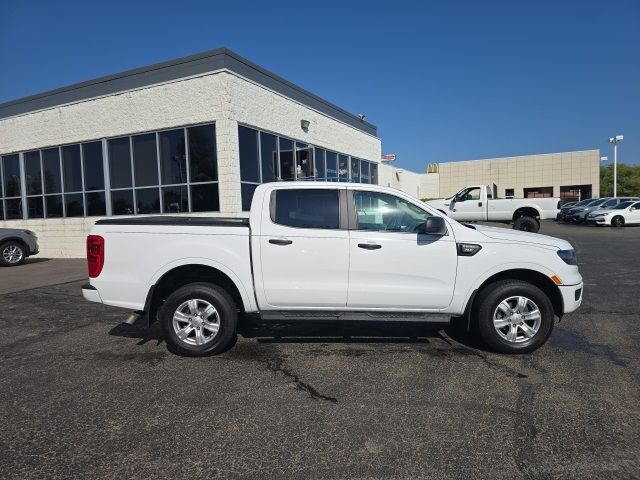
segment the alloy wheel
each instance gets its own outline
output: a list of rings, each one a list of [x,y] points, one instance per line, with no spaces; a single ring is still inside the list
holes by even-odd
[[[522,343],[528,341],[536,335],[541,325],[541,313],[537,305],[530,299],[523,296],[512,296],[500,302],[494,312],[493,319],[494,328],[501,338],[511,343]]]
[[[174,312],[172,323],[173,329],[177,337],[183,342],[189,345],[201,346],[210,343],[216,337],[220,328],[220,317],[218,311],[212,304],[205,300],[199,299],[191,299],[182,303]]]
[[[19,246],[15,245],[7,245],[2,251],[2,256],[6,263],[11,264],[17,264],[22,260],[23,256],[23,251]]]

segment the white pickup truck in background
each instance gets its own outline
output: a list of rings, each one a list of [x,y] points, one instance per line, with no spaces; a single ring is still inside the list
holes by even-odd
[[[491,194],[491,189],[485,185],[473,185],[464,188],[450,198],[427,201],[426,203],[450,217],[460,221],[482,221],[512,223],[514,229],[531,232],[537,232],[540,227],[540,220],[549,219],[555,219],[560,207],[560,198],[534,198],[518,199],[514,198],[500,199]]]
[[[235,338],[237,325],[247,313],[268,320],[320,320],[417,321],[443,324],[461,316],[468,328],[475,325],[489,348],[506,353],[531,352],[545,343],[552,330],[555,318],[579,308],[583,286],[572,247],[567,241],[542,235],[491,227],[463,225],[401,191],[375,185],[316,182],[281,182],[259,185],[254,194],[249,219],[186,217],[150,217],[116,218],[98,221],[86,241],[90,283],[81,289],[87,300],[147,313],[149,321],[160,321],[168,347],[175,353],[186,355],[207,355],[222,352]]]

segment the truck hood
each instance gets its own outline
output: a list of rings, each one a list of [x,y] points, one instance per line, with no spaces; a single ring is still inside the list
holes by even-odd
[[[573,248],[569,242],[558,238],[536,233],[526,232],[511,229],[495,227],[491,227],[480,225],[474,225],[477,231],[492,239],[503,241],[512,242],[524,243],[555,248],[564,250]]]

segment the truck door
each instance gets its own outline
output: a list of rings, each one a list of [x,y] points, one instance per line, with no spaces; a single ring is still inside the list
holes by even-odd
[[[388,193],[362,190],[349,190],[350,216],[350,247],[349,289],[347,307],[352,310],[383,309],[396,309],[437,310],[450,305],[454,290],[458,257],[454,235],[440,236],[427,235],[416,232],[431,214],[409,201]]]
[[[259,237],[259,255],[260,269],[254,271],[258,295],[262,297],[261,306],[272,309],[280,307],[294,309],[322,308],[343,310],[346,306],[348,282],[348,231],[346,221],[346,190],[341,188],[310,187],[274,189],[271,193],[270,204],[262,207],[268,211],[263,212]]]
[[[465,221],[481,221],[486,219],[486,199],[483,199],[482,188],[480,186],[467,188],[459,192],[452,200],[450,204],[450,216],[456,220]]]

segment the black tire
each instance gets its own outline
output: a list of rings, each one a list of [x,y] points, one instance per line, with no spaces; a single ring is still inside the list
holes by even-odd
[[[513,229],[535,233],[539,231],[540,227],[539,223],[534,217],[523,216],[516,219],[513,224]]]
[[[611,223],[612,227],[617,227],[615,228],[623,227],[625,223],[625,221],[623,217],[618,215],[619,216],[616,216],[611,219]]]
[[[0,266],[17,266],[23,264],[27,256],[25,247],[22,243],[14,241],[9,241],[0,245]],[[16,255],[20,257],[16,260],[12,260]]]
[[[207,283],[192,283],[179,288],[168,297],[160,309],[158,316],[168,348],[174,353],[184,356],[209,356],[224,352],[235,341],[237,324],[237,308],[233,299],[227,292],[218,286]],[[173,321],[174,316],[179,306],[191,299],[198,299],[210,303],[217,311],[219,319],[219,329],[211,340],[201,345],[190,344],[179,338],[174,328]]]
[[[527,282],[515,280],[503,280],[486,286],[479,294],[476,305],[478,306],[477,314],[478,328],[481,336],[485,343],[494,351],[507,354],[530,353],[537,349],[545,343],[553,330],[554,322],[554,311],[551,302],[545,293],[535,286]],[[509,341],[502,337],[494,327],[494,315],[500,303],[513,296],[522,296],[528,298],[537,306],[540,313],[540,324],[538,330],[532,337],[518,343]],[[520,338],[524,337],[524,332],[520,332],[523,334]]]

